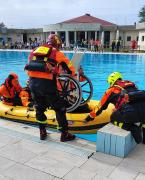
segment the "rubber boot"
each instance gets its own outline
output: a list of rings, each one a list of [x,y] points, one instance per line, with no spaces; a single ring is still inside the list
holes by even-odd
[[[61,135],[60,141],[63,142],[74,140],[76,137],[77,136],[73,135],[70,133],[66,131],[64,132],[62,132]]]
[[[143,139],[142,143],[145,144],[145,128],[142,128],[143,135]]]
[[[47,134],[45,126],[45,124],[39,124],[40,136],[40,140],[45,140],[47,138]]]
[[[141,129],[140,127],[133,125],[135,126],[132,126],[130,130],[133,137],[136,143],[138,144],[142,142],[142,138]]]
[[[142,132],[140,127],[134,124],[128,124],[124,123],[122,127],[122,129],[124,129],[128,131],[131,131],[131,133],[136,143],[138,144],[142,142]]]

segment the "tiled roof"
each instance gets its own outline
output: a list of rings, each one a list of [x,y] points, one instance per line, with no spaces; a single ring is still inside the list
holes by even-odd
[[[75,18],[62,22],[60,23],[71,23],[69,24],[74,23],[98,23],[105,26],[116,25],[114,24],[109,22],[98,18],[94,17],[89,14],[85,14],[85,15]]]

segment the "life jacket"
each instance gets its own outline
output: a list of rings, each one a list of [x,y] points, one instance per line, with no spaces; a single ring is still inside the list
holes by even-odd
[[[53,74],[56,74],[57,72],[57,68],[58,64],[56,60],[55,59],[55,51],[52,46],[48,45],[47,46],[43,45],[35,49],[32,54],[32,58],[30,60],[28,64],[26,64],[25,69],[26,70],[28,71],[28,75],[31,77],[35,77],[49,79],[53,79]],[[52,54],[52,50],[53,48],[53,52]]]
[[[133,82],[125,80],[126,81],[117,81],[113,86],[120,89],[121,91],[119,95],[115,104],[115,108],[118,109],[122,107],[122,105],[127,104],[125,103],[129,103],[131,104],[135,103],[139,101],[145,100],[145,91],[141,90],[138,90]]]

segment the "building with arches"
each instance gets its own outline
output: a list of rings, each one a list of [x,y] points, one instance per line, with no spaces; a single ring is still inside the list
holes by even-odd
[[[85,15],[75,18],[62,22],[55,24],[47,25],[43,27],[44,36],[47,40],[48,35],[52,32],[54,32],[60,35],[63,40],[64,41],[65,41],[67,48],[70,44],[74,44],[78,42],[78,43],[85,39],[85,40],[89,41],[92,39],[97,40],[95,39],[100,40],[103,45],[107,46],[111,44],[112,40],[118,40],[122,41],[123,45],[129,45],[130,41],[133,39],[137,39],[138,35],[138,32],[135,25],[122,26],[118,26],[118,25],[101,19],[94,17],[89,14],[85,14]]]
[[[47,40],[48,35],[53,32],[60,35],[66,47],[70,47],[70,45],[74,45],[81,44],[82,41],[86,41],[89,42],[92,40],[99,40],[104,47],[107,47],[111,45],[112,41],[120,41],[122,46],[130,46],[131,42],[133,40],[137,41],[139,46],[145,50],[143,38],[138,36],[144,36],[144,32],[143,34],[141,33],[145,31],[145,26],[136,24],[132,25],[118,25],[95,17],[90,14],[85,14],[85,15],[61,22],[60,23],[52,24],[45,25],[44,27],[36,29],[10,29],[5,27],[1,28],[0,29],[0,44],[4,43],[2,42],[9,43],[19,42],[23,43],[40,42],[46,42]]]

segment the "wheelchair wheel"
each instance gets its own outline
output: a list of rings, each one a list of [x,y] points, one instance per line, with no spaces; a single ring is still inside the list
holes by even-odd
[[[82,98],[82,93],[81,86],[80,86],[78,81],[68,75],[63,74],[65,75],[61,75],[57,77],[57,87],[61,98],[63,98],[66,103],[67,108],[67,112],[70,112],[74,110],[80,105]]]
[[[91,81],[87,76],[83,75],[82,77],[81,75],[79,79],[81,80],[82,79],[84,80],[79,82],[79,83],[81,87],[82,91],[82,99],[80,105],[81,106],[85,104],[92,98],[93,92],[93,86]]]

